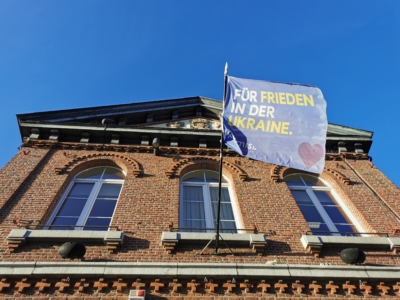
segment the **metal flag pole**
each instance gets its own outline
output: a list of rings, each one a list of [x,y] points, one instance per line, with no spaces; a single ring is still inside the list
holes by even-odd
[[[215,252],[218,256],[219,242],[220,237],[221,239],[230,251],[232,255],[233,253],[232,251],[220,235],[220,210],[221,206],[222,184],[222,177],[223,155],[223,144],[224,138],[223,117],[223,113],[221,116],[221,132],[220,149],[220,153],[219,176],[219,180],[218,201],[218,205],[216,225],[216,234],[208,243],[203,249],[200,253],[201,256],[214,239],[216,241]],[[226,98],[227,80],[228,76],[228,62],[225,66],[224,77],[224,86],[223,105],[222,112],[224,111],[224,107]]]
[[[221,131],[220,150],[220,154],[219,175],[219,180],[218,201],[218,210],[217,214],[216,231],[216,242],[215,251],[218,255],[219,242],[220,232],[220,210],[221,206],[222,184],[222,177],[223,155],[223,147],[224,135],[223,118],[224,108],[226,97],[227,84],[228,72],[228,63],[226,63],[224,73],[224,83],[223,102],[222,106],[221,127]]]

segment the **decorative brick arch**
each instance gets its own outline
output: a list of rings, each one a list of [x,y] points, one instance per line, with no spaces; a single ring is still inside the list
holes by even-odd
[[[172,178],[174,176],[178,175],[187,167],[191,165],[210,165],[219,166],[219,160],[214,158],[194,157],[191,158],[183,159],[176,163],[165,172],[165,174],[168,178]],[[236,165],[225,161],[223,161],[223,166],[233,173],[238,176],[241,181],[244,181],[248,178],[247,174]],[[199,167],[202,168],[204,167]]]
[[[138,178],[141,174],[141,171],[139,163],[133,159],[125,155],[117,153],[112,153],[109,152],[105,153],[97,153],[78,156],[72,159],[61,167],[55,167],[55,173],[59,175],[68,170],[72,170],[74,166],[76,166],[81,163],[96,160],[107,161],[111,161],[121,168],[126,170],[125,164],[127,163],[131,166],[133,175]]]
[[[291,168],[279,166],[277,165],[273,165],[270,170],[270,177],[274,182],[278,182],[279,180],[283,180],[284,177],[292,173],[303,173],[308,174],[308,172],[296,170]],[[348,185],[351,183],[350,179],[346,176],[334,169],[325,167],[323,172],[327,172],[332,174],[338,178],[343,184]]]
[[[340,181],[346,185],[350,185],[351,182],[349,178],[341,173],[331,168],[324,167],[326,168],[324,170],[332,174],[338,178],[339,178]]]

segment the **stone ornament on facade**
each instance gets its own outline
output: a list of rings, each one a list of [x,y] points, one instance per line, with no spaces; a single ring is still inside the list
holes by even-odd
[[[191,119],[190,122],[190,129],[211,130],[210,129],[210,122],[206,119],[201,118],[197,118],[195,119]]]
[[[171,128],[183,128],[185,124],[183,123],[185,122],[179,121],[174,121],[166,123],[166,127]]]
[[[222,128],[221,122],[214,122],[213,124],[213,128],[211,129],[216,130],[221,130]]]

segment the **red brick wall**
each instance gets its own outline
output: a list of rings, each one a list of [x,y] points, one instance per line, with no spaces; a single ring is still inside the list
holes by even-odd
[[[155,157],[152,153],[126,153],[107,151],[97,151],[24,148],[31,151],[27,154],[19,153],[0,172],[0,186],[5,192],[0,194],[1,203],[9,202],[1,215],[0,260],[5,261],[62,261],[57,252],[59,245],[38,243],[23,245],[14,253],[9,253],[6,237],[12,228],[20,228],[12,222],[20,217],[22,221],[35,220],[45,223],[57,202],[73,177],[82,170],[89,167],[104,165],[118,166],[128,172],[112,222],[126,233],[126,238],[123,247],[115,253],[109,253],[105,246],[87,246],[86,260],[106,260],[142,262],[146,261],[169,262],[173,261],[188,262],[218,262],[263,263],[276,257],[280,262],[299,264],[311,264],[330,263],[338,265],[344,264],[338,256],[339,250],[323,248],[320,259],[305,251],[300,241],[301,234],[310,230],[284,181],[274,182],[270,177],[272,165],[239,157],[224,157],[225,161],[235,165],[248,175],[247,181],[243,181],[228,167],[224,166],[224,172],[230,179],[235,192],[245,228],[251,228],[254,223],[267,237],[268,242],[264,255],[259,256],[252,252],[250,248],[233,248],[234,252],[241,255],[202,256],[197,255],[203,247],[198,245],[177,246],[174,254],[168,254],[161,244],[161,231],[168,231],[168,224],[171,220],[178,227],[179,199],[179,179],[176,175],[169,179],[164,173],[177,163],[190,155],[163,154]],[[367,231],[390,232],[397,221],[382,203],[361,181],[344,161],[327,161],[327,167],[336,170],[349,179],[351,184],[347,185],[340,178],[329,172],[324,172],[320,177],[333,186],[359,221]],[[371,168],[367,160],[355,161],[347,160],[348,164],[367,182],[396,213],[400,216],[400,191],[375,167]],[[399,265],[400,261],[397,256],[385,251],[367,251],[367,263],[377,263],[387,265]],[[197,164],[193,162],[176,173],[181,175],[190,170],[197,168],[204,168],[207,164]],[[67,164],[66,171],[59,175],[55,173],[55,168],[62,168]],[[143,175],[137,177],[133,175],[138,165]],[[210,163],[207,168],[215,170],[215,163]],[[24,186],[15,193],[21,182]]]
[[[48,149],[28,148],[24,148],[24,150],[18,152],[14,158],[3,167],[0,171],[0,207],[1,209],[4,205],[11,197],[16,196],[15,194],[20,186],[23,187],[22,185],[26,185],[26,181],[30,179],[30,175],[33,175],[32,172],[38,165],[39,163],[49,151]]]

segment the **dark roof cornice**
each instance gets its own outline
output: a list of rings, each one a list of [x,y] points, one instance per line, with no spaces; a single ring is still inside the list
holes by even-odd
[[[199,139],[207,139],[207,147],[219,148],[220,130],[205,130],[182,128],[155,127],[155,124],[162,124],[195,118],[202,118],[218,122],[222,109],[222,101],[198,96],[177,99],[163,100],[93,107],[21,114],[17,115],[22,141],[27,138],[50,139],[67,142],[80,142],[83,134],[90,137],[90,143],[109,143],[118,134],[119,143],[136,145],[141,144],[145,135],[150,139],[157,137],[161,139],[163,145],[170,145],[172,136],[179,139],[179,146],[188,147],[199,147]],[[339,143],[349,151],[355,151],[357,147],[368,153],[372,143],[373,132],[330,123],[328,127],[326,149],[330,153],[337,152]],[[101,122],[105,119],[110,119],[106,127]]]

